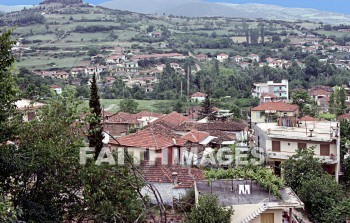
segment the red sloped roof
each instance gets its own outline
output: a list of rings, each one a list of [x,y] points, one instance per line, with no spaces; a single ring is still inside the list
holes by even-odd
[[[269,93],[264,93],[261,95],[261,98],[267,97],[276,98],[278,97],[273,94]]]
[[[112,140],[111,144],[113,144],[125,147],[146,148],[156,150],[164,148],[167,148],[174,145],[175,144],[173,140],[173,139],[177,137],[175,134],[171,133],[171,131],[165,127],[161,126],[162,125],[157,125],[126,136],[120,137],[117,142]]]
[[[193,143],[197,143],[200,142],[206,138],[210,135],[208,132],[198,131],[194,130],[190,132],[181,137],[183,139],[185,139]]]
[[[327,91],[323,89],[314,89],[310,91],[310,95],[313,96],[325,95],[327,96],[331,95],[331,92]]]
[[[53,89],[55,89],[62,88],[60,86],[56,85],[53,85],[49,86]]]
[[[154,122],[153,122],[154,124],[163,122],[164,123],[169,124],[175,126],[179,125],[183,122],[188,121],[190,121],[190,118],[188,117],[186,117],[176,112],[172,112],[160,118]]]
[[[300,121],[318,121],[319,119],[309,116],[305,116],[301,118],[300,117]]]
[[[197,92],[193,94],[192,93],[191,97],[206,97],[207,95],[203,93],[199,92]]]
[[[339,121],[346,120],[350,120],[350,113],[346,113],[346,114],[341,115],[337,117],[338,122]]]
[[[180,188],[191,188],[194,186],[194,182],[196,181],[205,179],[205,177],[202,170],[197,169],[178,165],[167,166],[165,165],[150,165],[144,162],[141,166],[141,170],[145,178],[148,182],[155,183],[173,183],[173,173],[177,173],[177,180],[178,184],[173,187]]]
[[[133,124],[137,124],[138,122],[136,117],[132,114],[124,112],[117,112],[111,116],[107,116],[107,119],[104,121],[107,123],[120,123]]]
[[[251,109],[253,111],[267,111],[265,110],[281,111],[285,112],[292,111],[297,111],[299,108],[299,106],[282,102],[266,102],[258,106]]]
[[[155,112],[144,111],[142,111],[136,114],[133,115],[137,118],[146,117],[153,117],[160,118],[164,116],[163,114],[153,113]]]

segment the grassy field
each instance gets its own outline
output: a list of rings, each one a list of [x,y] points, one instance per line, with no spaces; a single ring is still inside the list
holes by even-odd
[[[166,110],[167,106],[165,106],[172,102],[169,100],[137,100],[135,101],[139,104],[138,108],[140,111],[143,110],[154,111],[152,112],[162,113]],[[103,108],[107,111],[111,113],[116,113],[119,109],[119,104],[122,99],[101,99],[101,104]],[[79,110],[87,109],[89,105],[89,101],[88,100],[84,100],[79,106]]]

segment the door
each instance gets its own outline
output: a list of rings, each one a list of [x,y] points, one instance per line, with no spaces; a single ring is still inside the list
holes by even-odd
[[[262,214],[261,215],[261,223],[274,223],[274,213],[264,213]]]
[[[279,161],[275,161],[274,164],[274,171],[275,175],[279,176],[280,178],[281,176],[281,162]]]

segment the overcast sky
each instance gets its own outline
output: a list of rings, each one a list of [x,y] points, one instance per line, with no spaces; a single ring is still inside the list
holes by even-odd
[[[320,10],[326,11],[330,11],[343,13],[350,14],[350,0],[206,0],[204,1],[217,2],[242,3],[258,3],[278,5],[283,6],[290,7],[313,8]],[[0,0],[0,5],[26,5],[37,4],[43,0]],[[108,0],[83,0],[86,2],[97,4],[107,1]]]

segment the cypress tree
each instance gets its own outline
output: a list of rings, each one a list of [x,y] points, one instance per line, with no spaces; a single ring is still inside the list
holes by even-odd
[[[96,160],[103,147],[103,143],[102,140],[104,139],[102,122],[101,105],[99,100],[98,89],[96,81],[96,74],[94,74],[93,77],[91,84],[90,91],[91,89],[91,94],[89,102],[89,105],[91,113],[89,121],[89,132],[88,136],[89,142],[89,147],[94,147],[95,149],[95,160]]]
[[[208,120],[214,120],[215,116],[214,118],[213,109],[213,105],[210,99],[209,93],[208,93],[205,98],[205,99],[202,103],[202,110],[200,112],[199,116],[201,119],[207,117],[208,117]]]

